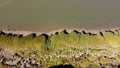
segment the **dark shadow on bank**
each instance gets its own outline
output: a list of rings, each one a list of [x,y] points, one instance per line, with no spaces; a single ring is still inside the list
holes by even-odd
[[[71,64],[65,65],[61,64],[61,65],[49,67],[52,68],[74,68]]]

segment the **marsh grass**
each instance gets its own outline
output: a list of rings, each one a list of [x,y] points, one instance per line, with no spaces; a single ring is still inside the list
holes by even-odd
[[[31,56],[36,50],[38,59],[39,61],[40,59],[43,65],[43,66],[48,67],[55,65],[64,64],[72,64],[72,65],[80,67],[80,66],[85,67],[89,66],[90,65],[89,63],[93,62],[94,64],[92,65],[96,66],[100,66],[99,65],[96,61],[98,58],[98,56],[94,56],[93,57],[85,55],[77,58],[73,57],[74,58],[69,58],[63,57],[57,58],[54,56],[65,56],[69,57],[71,55],[76,55],[80,53],[84,54],[84,53],[87,49],[91,55],[99,55],[99,56],[104,55],[111,56],[112,52],[118,50],[118,51],[120,50],[115,48],[118,48],[120,45],[120,30],[117,31],[114,31],[114,34],[110,32],[104,32],[104,37],[99,34],[93,34],[82,32],[78,32],[72,31],[74,32],[67,33],[64,31],[60,32],[57,34],[52,35],[47,38],[43,35],[42,34],[38,36],[35,37],[32,35],[33,34],[22,37],[19,37],[19,35],[10,35],[10,36],[7,34],[0,34],[0,45],[1,47],[4,46],[12,50],[16,53],[16,52],[25,57],[26,58],[28,58],[30,54]],[[105,58],[105,59],[100,57],[100,58],[99,62],[103,64],[107,64],[112,61],[108,59],[110,58]],[[119,61],[120,60],[120,56],[115,55],[117,60]],[[52,58],[47,59],[44,57],[49,57],[52,56]],[[77,61],[75,60],[79,58],[79,60]],[[83,59],[86,57],[88,59]],[[24,53],[24,54],[21,53],[25,52]]]

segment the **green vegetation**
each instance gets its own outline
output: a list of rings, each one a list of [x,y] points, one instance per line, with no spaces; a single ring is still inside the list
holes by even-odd
[[[49,36],[45,34],[40,34],[42,35],[37,36],[34,34],[28,35],[23,37],[19,35],[7,34],[3,32],[0,33],[0,45],[1,47],[5,47],[11,50],[13,50],[14,53],[17,53],[27,59],[28,58],[31,56],[36,55],[38,61],[42,63],[39,64],[43,67],[48,67],[56,65],[65,64],[71,64],[75,67],[80,67],[84,68],[89,67],[94,68],[102,66],[104,67],[104,66],[108,65],[114,61],[119,62],[120,60],[120,54],[119,56],[120,49],[119,51],[120,45],[120,41],[119,43],[120,37],[120,30],[114,31],[107,31],[103,32],[103,36],[101,33],[97,34],[88,33],[84,31],[80,32],[75,31],[68,33],[67,32],[65,29],[64,31],[56,33],[53,35]],[[116,59],[111,59],[111,58],[115,58]]]

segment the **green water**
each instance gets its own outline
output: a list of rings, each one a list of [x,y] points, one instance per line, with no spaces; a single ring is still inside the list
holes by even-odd
[[[9,28],[6,26],[11,26],[11,28],[15,28],[18,30],[33,30],[44,31],[48,31],[56,29],[65,28],[84,28],[88,29],[92,28],[92,29],[96,28],[100,29],[99,28],[115,26],[120,26],[120,0],[0,0],[0,29],[5,29]]]

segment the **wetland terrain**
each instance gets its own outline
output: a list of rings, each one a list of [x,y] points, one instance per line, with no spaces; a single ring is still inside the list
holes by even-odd
[[[70,32],[67,32],[67,30],[59,31],[61,32],[56,32],[50,35],[45,34],[41,34],[37,35],[36,33],[29,34],[25,36],[22,34],[4,33],[6,32],[1,31],[0,34],[0,57],[2,66],[9,66],[19,68],[23,68],[28,67],[28,68],[32,67],[39,68],[50,68],[63,67],[80,68],[112,68],[119,67],[120,63],[120,49],[119,51],[120,45],[120,41],[119,43],[120,37],[120,29],[115,29],[117,30],[110,30],[100,31],[97,33],[93,33],[85,31],[84,30],[79,32],[80,31],[74,30]]]
[[[120,0],[87,0],[89,1],[83,0],[85,1],[79,0],[0,0],[0,54],[0,68],[119,68],[120,66],[120,6]]]

